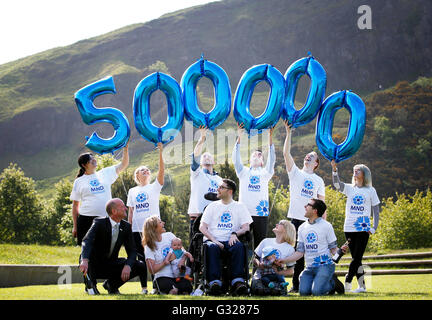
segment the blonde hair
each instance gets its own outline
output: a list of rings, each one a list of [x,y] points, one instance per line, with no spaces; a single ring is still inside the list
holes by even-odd
[[[363,184],[362,186],[372,187],[372,177],[370,169],[365,165],[363,164],[358,164],[353,167],[353,171],[355,171],[357,169],[361,170],[363,173]],[[354,173],[352,179],[352,183],[353,185],[355,184]]]
[[[286,220],[281,220],[279,223],[283,225],[285,230],[285,234],[283,236],[283,240],[292,246],[294,246],[296,242],[296,231],[294,226],[290,221]]]
[[[138,180],[137,175],[138,171],[142,169],[143,168],[147,168],[145,169],[151,170],[146,166],[142,165],[140,166],[135,169],[133,177],[134,177],[134,181],[135,181],[137,185],[140,185],[140,181]]]
[[[147,245],[150,249],[154,251],[156,248],[156,244],[158,235],[156,231],[158,224],[160,220],[158,216],[157,215],[153,215],[146,220],[144,224],[143,231],[143,235],[142,242],[143,246]]]

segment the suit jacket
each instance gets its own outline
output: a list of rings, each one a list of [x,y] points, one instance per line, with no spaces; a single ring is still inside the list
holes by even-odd
[[[126,263],[131,267],[136,259],[136,250],[131,225],[122,219],[119,226],[119,234],[112,253],[110,257],[109,254],[112,236],[112,227],[109,217],[104,218],[97,218],[93,220],[93,223],[86,235],[82,241],[82,259],[89,259],[89,263],[104,264],[118,259],[119,250],[123,244],[128,255]]]

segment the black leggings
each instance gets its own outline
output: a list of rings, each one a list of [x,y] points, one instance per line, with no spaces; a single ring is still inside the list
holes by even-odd
[[[255,250],[262,240],[266,238],[267,229],[268,223],[268,217],[256,216],[252,216],[253,222],[250,226],[251,230],[253,234],[253,249]]]
[[[359,268],[362,266],[362,261],[363,255],[367,246],[368,241],[369,237],[369,233],[365,231],[363,232],[345,232],[346,239],[350,238],[351,240],[349,245],[350,253],[351,251],[352,260],[350,264],[348,273],[346,276],[345,281],[351,283],[355,275],[359,280],[364,274],[363,268]]]
[[[296,261],[294,268],[294,272],[292,282],[293,280],[293,289],[297,290],[298,292],[299,288],[299,277],[305,266],[304,257],[303,257]],[[302,224],[306,221],[295,219],[291,219],[291,222],[294,226],[296,230],[296,235],[298,240],[298,230],[301,224]],[[296,242],[295,249],[297,248],[297,240]]]
[[[144,263],[144,266],[146,266],[144,251],[144,248],[142,244],[142,240],[141,236],[139,232],[133,232],[133,235],[135,243],[137,255],[137,260],[138,260]],[[142,273],[139,277],[142,289],[143,288],[147,288],[147,271]]]
[[[92,216],[78,215],[77,222],[77,246],[81,246],[82,241],[85,236],[90,228],[92,224],[94,219],[98,217],[99,216]]]

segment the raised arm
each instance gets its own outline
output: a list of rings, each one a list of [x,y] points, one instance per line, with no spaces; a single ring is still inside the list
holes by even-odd
[[[337,166],[335,160],[333,160],[331,161],[332,171],[332,178],[334,187],[339,191],[342,192],[344,191],[345,184],[344,183],[340,181],[338,174]]]
[[[129,141],[123,149],[123,154],[121,163],[116,166],[116,173],[119,174],[127,168],[129,164],[129,151],[128,153]]]
[[[206,134],[208,130],[208,128],[204,126],[200,126],[199,129],[200,133],[200,137],[194,149],[193,155],[195,156],[193,157],[199,157],[202,153],[203,146],[206,139]]]
[[[292,132],[291,125],[289,125],[287,121],[284,121],[284,123],[286,131],[286,138],[284,143],[283,154],[286,166],[287,173],[288,172],[290,172],[295,163],[293,158],[291,154],[291,138]]]
[[[269,151],[267,160],[266,164],[266,168],[267,172],[272,173],[274,173],[274,169],[276,158],[275,153],[275,149],[273,143],[272,137],[274,129],[274,127],[271,127],[269,133]]]
[[[157,146],[157,147],[159,150],[159,169],[157,177],[157,179],[160,185],[163,185],[164,183],[164,169],[163,150],[163,145],[160,141]]]
[[[232,160],[234,164],[235,172],[236,170],[237,175],[243,170],[243,166],[240,153],[240,142],[243,131],[243,126],[244,128],[243,122],[241,125],[237,124],[238,127],[237,132],[237,140],[235,145],[234,146],[232,157]]]

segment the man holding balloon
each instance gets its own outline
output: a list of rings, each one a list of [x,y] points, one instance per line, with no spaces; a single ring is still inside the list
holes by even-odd
[[[291,223],[295,226],[297,233],[299,228],[306,220],[304,213],[304,207],[310,199],[315,198],[324,201],[325,199],[325,187],[323,179],[316,174],[315,171],[319,165],[319,159],[316,152],[310,152],[304,157],[303,166],[301,170],[297,167],[291,154],[291,140],[292,130],[293,130],[287,121],[285,121],[286,135],[283,152],[286,168],[290,182],[290,204],[288,214],[288,218],[291,218]],[[304,258],[302,257],[297,261],[294,269],[293,282],[293,286],[290,292],[298,292],[299,288],[299,277],[304,268]]]
[[[218,188],[222,183],[222,179],[213,168],[215,163],[213,155],[211,153],[207,152],[202,153],[203,147],[206,139],[206,135],[208,128],[204,126],[200,126],[199,131],[200,133],[200,137],[196,145],[192,154],[192,161],[190,169],[190,184],[191,188],[188,212],[190,219],[190,236],[192,236],[193,225],[195,220],[203,213],[205,208],[211,201],[204,198],[204,195],[208,193],[216,193]]]

